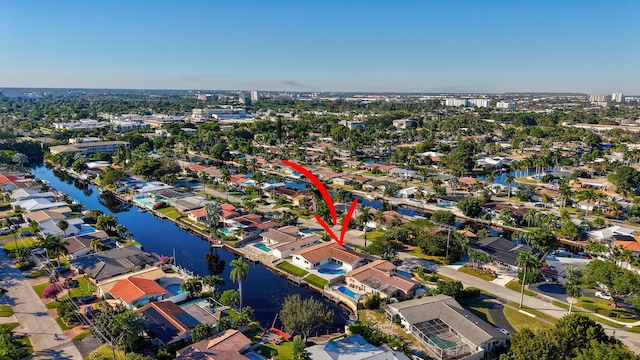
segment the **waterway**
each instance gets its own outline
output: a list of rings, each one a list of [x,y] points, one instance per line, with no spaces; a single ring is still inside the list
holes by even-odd
[[[209,274],[205,260],[205,256],[210,249],[209,243],[201,238],[183,230],[168,220],[159,219],[149,212],[139,212],[137,208],[119,201],[108,195],[100,195],[96,186],[83,183],[68,176],[63,172],[58,172],[44,166],[39,166],[32,169],[33,174],[38,178],[48,181],[51,187],[68,195],[89,209],[99,209],[106,214],[112,214],[118,218],[118,222],[126,227],[142,245],[145,251],[170,256],[175,252],[177,264],[199,275],[204,276]],[[314,298],[324,301],[319,294],[307,288],[300,288],[288,282],[283,278],[276,275],[260,264],[251,264],[247,280],[243,285],[243,305],[251,306],[255,311],[255,318],[265,327],[270,327],[286,295],[298,293],[303,298]],[[326,306],[332,309],[336,315],[333,325],[320,330],[321,332],[343,330],[349,311],[330,302],[325,301]],[[229,278],[231,268],[227,264],[235,258],[235,254],[223,249],[216,250],[227,265],[221,276],[225,279],[225,285],[220,288],[223,290],[238,288]]]

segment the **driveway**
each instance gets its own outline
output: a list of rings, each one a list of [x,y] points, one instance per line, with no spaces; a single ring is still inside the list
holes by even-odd
[[[495,301],[491,301],[488,308],[489,314],[495,325],[500,328],[505,329],[511,334],[514,334],[516,331],[512,326],[507,320],[505,316],[503,311],[505,306]]]
[[[4,250],[0,248],[0,279],[2,279],[2,286],[8,290],[5,296],[6,303],[12,306],[16,320],[21,324],[22,331],[29,337],[34,350],[34,357],[38,359],[82,359],[81,354],[73,343],[60,328],[19,269],[13,267],[13,261],[8,258]]]

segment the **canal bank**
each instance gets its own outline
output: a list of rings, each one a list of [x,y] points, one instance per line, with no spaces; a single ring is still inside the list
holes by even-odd
[[[123,202],[107,194],[100,194],[96,186],[70,177],[66,172],[54,170],[45,166],[40,166],[32,168],[32,173],[38,178],[47,181],[51,187],[66,194],[89,209],[97,209],[117,217],[119,222],[135,235],[136,240],[142,245],[147,252],[170,256],[175,252],[177,264],[191,271],[196,275],[204,276],[209,274],[205,254],[216,252],[227,265],[220,276],[226,281],[220,290],[236,289],[237,285],[230,280],[231,269],[228,265],[240,252],[230,248],[212,248],[208,241],[177,226],[172,222],[156,217],[150,212],[140,212],[129,203]],[[309,288],[296,286],[274,273],[272,269],[260,264],[252,264],[246,281],[243,285],[243,303],[254,308],[256,320],[264,327],[270,327],[286,296],[292,294],[299,294],[303,298],[314,298],[325,303],[336,314],[334,324],[322,330],[331,332],[342,331],[351,314],[349,310],[327,301],[318,293]]]

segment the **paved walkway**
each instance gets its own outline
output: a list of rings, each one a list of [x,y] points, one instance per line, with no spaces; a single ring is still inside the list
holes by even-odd
[[[13,267],[13,261],[7,257],[5,251],[0,249],[0,279],[2,279],[2,286],[8,290],[5,296],[6,303],[12,306],[15,318],[21,325],[21,329],[29,338],[34,350],[33,358],[38,359],[82,359],[81,354],[73,343],[60,328],[19,269]]]

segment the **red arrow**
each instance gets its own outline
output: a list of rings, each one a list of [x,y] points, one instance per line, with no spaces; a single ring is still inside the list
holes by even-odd
[[[301,166],[295,163],[285,160],[281,161],[286,165],[290,167],[299,172],[309,179],[318,189],[326,202],[332,218],[333,224],[337,224],[337,217],[335,207],[333,203],[332,199],[329,193],[320,180],[308,170]]]

